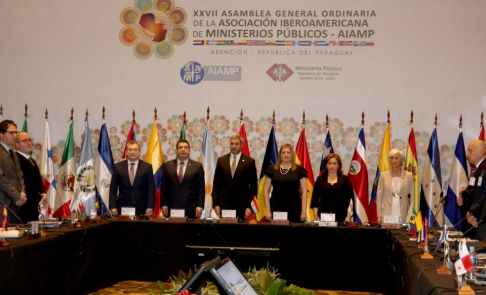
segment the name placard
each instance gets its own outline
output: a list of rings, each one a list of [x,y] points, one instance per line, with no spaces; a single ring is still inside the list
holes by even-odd
[[[170,212],[170,217],[185,217],[185,210],[183,209],[171,209]]]
[[[395,216],[389,215],[384,215],[384,219],[383,217],[384,222],[382,223],[389,224],[393,224],[391,223],[397,224],[401,223],[400,220],[400,216],[394,215]]]
[[[273,219],[276,220],[288,220],[288,213],[286,212],[280,212],[277,211],[273,212]]]
[[[122,207],[121,210],[121,215],[130,216],[135,216],[135,208],[129,207]]]
[[[222,217],[225,218],[236,218],[236,210],[222,210]]]
[[[319,220],[323,221],[334,222],[335,220],[335,213],[321,213],[321,219]]]

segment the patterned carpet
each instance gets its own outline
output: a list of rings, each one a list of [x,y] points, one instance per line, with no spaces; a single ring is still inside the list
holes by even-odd
[[[124,281],[95,292],[90,295],[122,295],[126,294],[135,295],[143,295],[150,294],[150,290],[158,290],[158,286],[156,282],[129,281]],[[360,292],[338,291],[327,291],[319,290],[314,294],[319,295],[378,295],[382,293]]]

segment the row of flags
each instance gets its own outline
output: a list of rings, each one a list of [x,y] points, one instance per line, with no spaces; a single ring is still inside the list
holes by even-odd
[[[54,174],[53,157],[48,118],[46,118],[40,166],[48,201],[42,204],[44,217],[58,217],[68,215],[73,211],[84,211],[89,214],[94,209],[100,214],[108,213],[109,189],[114,163],[105,121],[102,123],[96,159],[93,158],[89,125],[86,118],[79,164],[76,168],[74,147],[73,124],[72,119],[64,148],[57,184]],[[458,137],[447,195],[443,200],[437,128],[432,132],[426,158],[423,166],[422,189],[420,190],[417,155],[412,122],[407,147],[405,168],[414,174],[415,195],[413,195],[415,206],[409,211],[420,212],[428,218],[429,226],[446,224],[450,226],[455,225],[460,229],[461,212],[455,200],[464,184],[468,183],[468,175],[463,135],[461,129]],[[364,129],[361,128],[348,175],[353,186],[356,212],[355,221],[359,224],[376,221],[376,189],[380,175],[392,168],[387,156],[391,150],[389,122],[385,130],[377,170],[370,196],[368,188],[368,173],[366,163],[366,147]],[[259,180],[258,194],[251,204],[252,214],[249,219],[263,220],[266,210],[263,194],[266,171],[277,163],[278,153],[274,125],[270,131]],[[202,218],[215,217],[212,207],[211,191],[216,163],[211,131],[208,119],[203,137],[202,151],[199,160],[204,165],[206,185],[206,200]],[[156,187],[155,208],[160,208],[160,191],[162,183],[164,161],[155,118],[153,124],[145,160],[152,164]],[[308,171],[307,214],[307,221],[312,221],[314,217],[310,204],[314,182],[313,174],[305,136],[305,128],[303,128],[296,145],[296,161]],[[244,139],[242,153],[250,156],[244,121],[241,121],[239,133]],[[330,134],[327,129],[322,159],[334,151]],[[136,140],[133,120],[126,141]],[[180,138],[185,139],[185,123],[181,129]],[[28,132],[27,117],[26,116],[22,130]],[[480,138],[484,136],[484,127],[481,123]],[[160,209],[155,209],[154,216],[160,216]],[[123,158],[126,159],[126,144]]]

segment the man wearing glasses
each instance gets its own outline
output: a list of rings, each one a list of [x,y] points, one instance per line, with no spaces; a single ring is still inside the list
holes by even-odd
[[[19,213],[19,208],[27,202],[27,198],[25,194],[25,188],[22,173],[20,169],[20,164],[16,153],[11,149],[15,146],[17,139],[17,126],[12,120],[5,120],[0,123],[0,201],[8,207],[13,212],[17,214]],[[14,222],[20,222],[17,218],[10,214],[8,214],[9,221]]]
[[[41,200],[47,201],[47,197],[43,183],[37,163],[31,156],[33,149],[33,140],[27,132],[19,132],[17,136],[16,148],[21,170],[23,175],[26,193],[28,201],[20,209],[20,217],[23,222],[37,221],[39,214],[38,205]]]

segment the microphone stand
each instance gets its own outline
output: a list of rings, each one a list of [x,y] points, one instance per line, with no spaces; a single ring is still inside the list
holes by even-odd
[[[435,215],[433,212],[433,222],[430,223],[433,225],[437,225],[437,227],[441,227],[440,226],[437,221],[436,215],[440,213],[440,211],[443,207],[443,205],[445,202],[445,198],[443,197],[443,193],[441,190],[440,196],[440,200],[439,202],[440,204],[435,212]],[[443,213],[444,215],[444,212]]]

